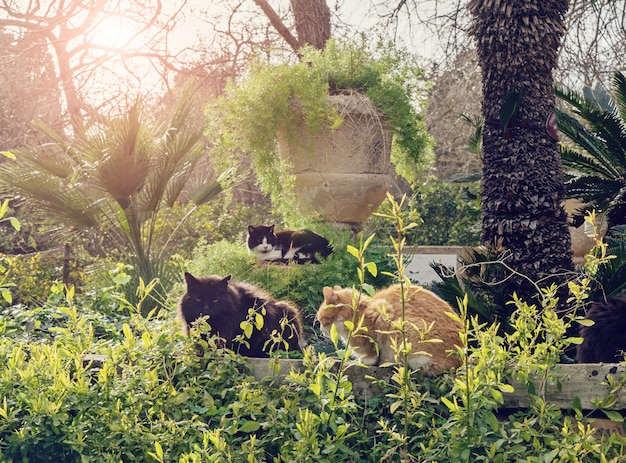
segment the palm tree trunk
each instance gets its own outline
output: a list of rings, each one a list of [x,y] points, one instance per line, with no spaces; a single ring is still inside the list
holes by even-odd
[[[471,32],[475,38],[482,68],[484,132],[483,137],[482,210],[483,244],[503,247],[509,274],[507,297],[514,291],[528,302],[536,302],[539,287],[546,287],[553,283],[559,285],[560,304],[565,305],[567,290],[566,277],[573,270],[571,244],[563,202],[565,193],[562,170],[555,133],[547,130],[547,122],[554,113],[555,101],[552,72],[557,63],[558,50],[565,31],[564,16],[568,7],[568,0],[472,0],[469,5],[473,20]]]

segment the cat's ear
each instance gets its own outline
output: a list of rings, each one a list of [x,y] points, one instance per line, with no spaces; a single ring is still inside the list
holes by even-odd
[[[248,233],[250,234],[254,232],[254,226],[250,225],[248,225]]]
[[[274,234],[274,232],[275,224],[272,224],[269,228],[269,232],[270,234]]]
[[[222,284],[223,282],[224,286],[227,286],[229,281],[231,280],[232,276],[233,275],[228,275],[222,279]]]
[[[185,271],[184,276],[186,282],[187,288],[193,287],[198,285],[200,283],[199,282],[194,276],[187,272],[186,273]]]
[[[337,285],[334,286],[334,291],[339,291],[343,289],[341,286]]]
[[[327,304],[337,304],[338,300],[337,296],[334,290],[327,286],[323,288],[324,302]]]

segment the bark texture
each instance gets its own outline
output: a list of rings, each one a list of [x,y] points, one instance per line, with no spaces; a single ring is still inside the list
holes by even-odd
[[[473,19],[471,32],[475,38],[482,70],[484,131],[483,138],[484,150],[482,208],[483,244],[503,247],[506,263],[514,277],[506,281],[510,286],[509,294],[514,291],[528,302],[534,302],[538,287],[547,287],[552,282],[560,285],[561,303],[565,303],[567,288],[565,284],[569,271],[573,270],[571,245],[566,214],[562,206],[565,191],[561,164],[556,141],[546,130],[546,123],[554,110],[553,71],[557,63],[558,50],[565,31],[564,17],[568,7],[568,0],[472,0],[469,5]],[[504,131],[507,116],[502,114],[504,106],[517,96],[520,103],[517,110],[503,111],[512,115]]]
[[[324,49],[325,45],[331,34],[330,19],[330,10],[325,0],[291,0],[291,4],[295,21],[295,27],[299,41],[303,45],[308,44],[318,49]]]

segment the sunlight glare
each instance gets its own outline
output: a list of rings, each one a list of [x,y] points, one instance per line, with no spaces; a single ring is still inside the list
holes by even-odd
[[[110,16],[100,20],[92,32],[89,42],[96,47],[100,47],[107,50],[116,49],[123,49],[131,42],[136,31],[136,25],[122,17],[118,16]]]

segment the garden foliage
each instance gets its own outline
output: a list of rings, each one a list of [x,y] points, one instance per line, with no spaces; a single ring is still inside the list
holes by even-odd
[[[148,284],[141,287],[136,305],[125,301],[123,287],[130,280],[122,265],[111,270],[112,286],[76,295],[72,287],[54,286],[45,305],[38,310],[22,309],[17,316],[4,311],[0,317],[0,462],[34,461],[95,462],[338,462],[516,462],[618,462],[623,458],[624,438],[616,434],[604,438],[595,434],[573,402],[573,417],[544,401],[545,384],[559,381],[557,360],[562,349],[580,340],[565,337],[571,319],[556,317],[554,288],[545,289],[541,306],[513,299],[512,333],[499,333],[497,325],[487,325],[467,313],[467,300],[459,301],[459,320],[463,323],[462,346],[450,355],[459,355],[465,364],[457,371],[431,378],[405,368],[402,359],[390,369],[390,379],[372,379],[384,392],[366,402],[358,397],[346,375],[347,368],[358,368],[346,350],[331,354],[306,349],[301,370],[286,371],[282,382],[270,376],[257,382],[251,375],[245,360],[231,351],[218,348],[213,337],[202,339],[206,324],[184,338],[173,315],[173,303],[151,317],[141,316],[141,306],[155,286]],[[397,269],[381,271],[367,253],[372,241],[369,237],[346,247],[354,268],[353,285],[367,290],[367,278],[381,274],[403,281],[403,233],[414,226],[399,218],[397,206],[386,216],[397,224],[398,233],[392,240]],[[533,397],[533,405],[507,416],[500,414],[506,394],[512,393],[511,378],[523,383]],[[585,282],[572,286],[575,304],[580,301]],[[613,393],[623,387],[626,376],[612,384]],[[620,414],[609,412],[611,419],[622,420]],[[276,265],[271,271],[288,273]]]

